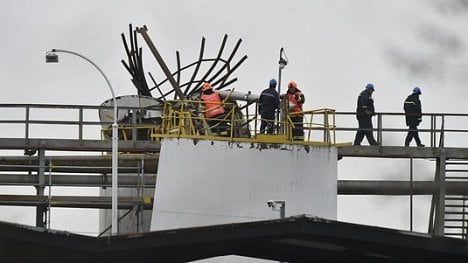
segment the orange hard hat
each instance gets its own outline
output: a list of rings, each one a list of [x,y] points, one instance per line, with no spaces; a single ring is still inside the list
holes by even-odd
[[[297,88],[297,83],[294,81],[290,81],[288,84],[288,88]]]
[[[212,88],[211,84],[208,82],[207,82],[203,84],[202,87],[202,91],[204,91],[208,90]]]

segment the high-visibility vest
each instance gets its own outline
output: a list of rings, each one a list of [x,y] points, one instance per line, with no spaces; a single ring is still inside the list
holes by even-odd
[[[213,92],[213,93],[206,95],[208,94],[203,94],[202,93],[201,98],[205,103],[205,112],[204,114],[206,118],[210,118],[215,117],[221,114],[225,113],[225,111],[222,105],[221,104],[221,99],[218,92]]]
[[[296,99],[296,95],[300,97],[303,94],[299,91],[298,91],[293,94],[287,93],[289,102],[292,107],[293,108],[289,111],[292,112],[302,112],[303,110],[302,103],[298,102]]]

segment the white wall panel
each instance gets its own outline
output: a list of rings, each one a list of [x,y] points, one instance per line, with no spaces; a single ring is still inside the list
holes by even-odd
[[[151,230],[156,230],[268,219],[279,217],[279,213],[266,206],[269,199],[286,200],[286,217],[301,214],[308,214],[329,219],[336,220],[337,197],[337,160],[336,147],[308,147],[296,145],[283,145],[279,147],[262,149],[257,145],[216,141],[180,139],[162,139],[155,195],[155,200],[151,226]]]

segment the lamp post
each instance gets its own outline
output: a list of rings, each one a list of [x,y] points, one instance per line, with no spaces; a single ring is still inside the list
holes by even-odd
[[[281,95],[281,77],[282,71],[286,66],[288,64],[288,60],[284,51],[284,49],[285,48],[281,47],[280,52],[279,66],[278,81],[278,93],[280,97]],[[280,109],[278,109],[278,111],[276,115],[276,119],[278,126],[277,124],[278,129],[278,133],[280,133],[281,129],[280,116]],[[283,56],[284,54],[284,58]]]
[[[82,55],[72,51],[63,50],[59,49],[53,49],[50,51],[46,52],[46,63],[57,63],[59,62],[57,53],[66,53],[74,55],[79,57],[85,60],[94,66],[101,74],[104,78],[108,85],[112,95],[114,111],[113,115],[112,134],[112,231],[111,229],[112,236],[118,234],[118,209],[117,211],[118,203],[118,139],[118,131],[117,116],[118,118],[117,104],[115,94],[111,84],[109,80],[104,73],[94,62]]]
[[[280,52],[279,66],[278,84],[278,92],[280,96],[281,94],[281,75],[282,71],[286,66],[288,63],[288,61],[283,47],[281,47]],[[286,57],[283,57],[283,53],[284,55]]]

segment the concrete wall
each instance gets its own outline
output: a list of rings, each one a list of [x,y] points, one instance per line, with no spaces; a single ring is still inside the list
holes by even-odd
[[[155,200],[151,224],[151,231],[166,229],[279,218],[279,212],[273,210],[266,205],[268,200],[277,199],[286,201],[286,217],[301,214],[308,214],[335,220],[337,212],[337,159],[336,148],[328,147],[310,147],[294,145],[284,145],[275,148],[245,143],[230,143],[226,142],[167,138],[162,140],[161,151],[155,193]]]

